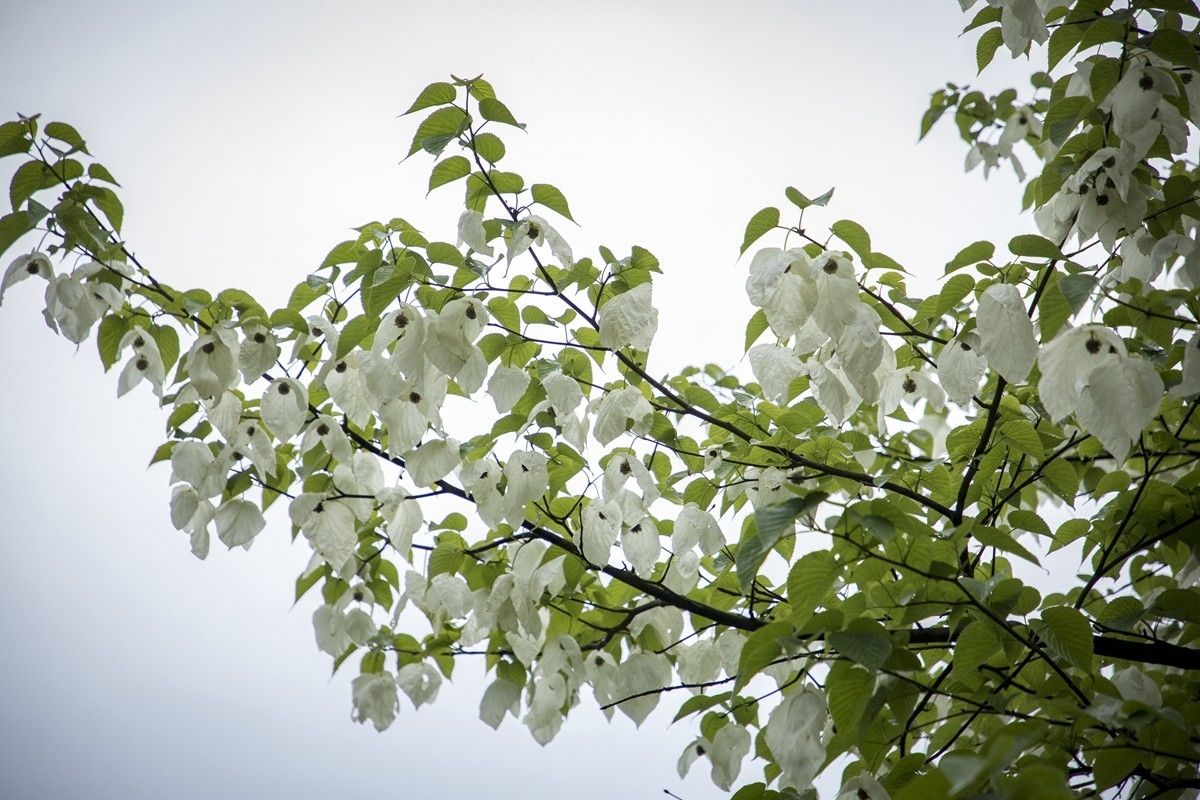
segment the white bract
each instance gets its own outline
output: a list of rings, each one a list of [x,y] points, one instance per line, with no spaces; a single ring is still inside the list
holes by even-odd
[[[652,288],[650,283],[642,283],[636,287],[608,300],[600,309],[599,337],[601,345],[616,349],[627,347],[645,350],[650,347],[658,325],[658,313],[652,304]]]

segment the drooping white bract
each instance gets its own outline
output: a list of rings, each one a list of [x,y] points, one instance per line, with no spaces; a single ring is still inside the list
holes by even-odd
[[[504,522],[507,512],[507,507],[503,496],[499,491],[499,485],[503,472],[501,466],[493,460],[485,459],[464,463],[459,472],[459,479],[463,487],[469,494],[476,508],[476,513],[489,529],[494,529]]]
[[[235,332],[222,328],[213,328],[209,333],[198,336],[187,356],[186,367],[189,379],[201,398],[215,398],[234,386],[238,379],[237,353],[238,343]]]
[[[401,690],[409,697],[415,708],[435,700],[442,682],[441,676],[433,666],[425,662],[409,663],[399,669],[396,676],[396,682]]]
[[[352,453],[352,447],[349,438],[334,419],[322,414],[310,422],[307,427],[301,441],[301,453],[307,453],[319,444],[324,447],[325,452],[340,462],[350,460]]]
[[[512,452],[502,470],[506,480],[506,488],[504,499],[506,510],[506,519],[513,528],[518,528],[525,519],[525,505],[542,497],[549,490],[548,459],[545,454],[530,450]]]
[[[974,334],[968,333],[957,336],[944,346],[938,358],[937,371],[939,381],[951,401],[959,405],[968,406],[971,402],[987,369],[987,361],[979,352],[979,337]]]
[[[593,565],[606,566],[609,562],[609,555],[612,547],[616,542],[621,529],[622,515],[620,507],[613,501],[603,501],[593,500],[584,507],[581,516],[581,528],[576,534],[575,543],[584,559]]]
[[[628,426],[632,425],[633,430],[642,433],[646,433],[653,412],[653,408],[637,387],[627,387],[607,392],[596,402],[593,429],[593,436],[601,445],[606,445],[625,432]]]
[[[786,696],[772,712],[765,728],[766,743],[782,771],[780,786],[801,789],[809,786],[819,771],[825,759],[825,746],[822,740],[828,711],[824,696],[815,689],[806,686]]]
[[[488,313],[483,304],[474,297],[461,297],[447,303],[435,317],[430,317],[424,342],[426,358],[439,370],[452,379],[469,395],[482,386],[487,373],[487,363],[481,351],[473,343],[487,323]]]
[[[335,569],[340,571],[352,557],[357,543],[356,521],[352,510],[342,502],[307,493],[298,496],[291,504],[293,523],[299,525],[301,531],[317,553]],[[307,507],[307,513],[298,513]]]
[[[1039,383],[1039,397],[1055,422],[1074,412],[1081,427],[1097,438],[1118,462],[1123,462],[1132,446],[1157,413],[1164,393],[1163,383],[1154,367],[1144,359],[1130,356],[1119,336],[1109,329],[1098,325],[1089,325],[1064,331],[1043,347],[1038,360],[1043,377]]]
[[[629,453],[618,453],[610,456],[605,468],[601,491],[606,499],[613,497],[619,489],[623,488],[629,478],[633,478],[637,484],[641,493],[641,506],[647,507],[656,501],[660,495],[657,483],[647,468],[637,456]]]
[[[366,521],[373,514],[374,498],[384,488],[384,477],[378,460],[372,453],[360,450],[355,453],[350,461],[338,463],[333,469],[333,483],[335,488],[344,495],[339,501],[347,505],[359,521]]]
[[[226,448],[222,452],[222,457],[234,461],[248,457],[259,477],[264,482],[275,476],[277,468],[276,454],[273,446],[263,427],[258,420],[248,419],[238,425]]]
[[[387,314],[382,318],[376,331],[371,350],[379,358],[391,348],[391,356],[387,360],[389,366],[408,378],[414,380],[420,379],[427,369],[425,354],[425,341],[428,330],[428,321],[418,308],[408,303],[402,303],[400,308]]]
[[[1032,323],[1028,315],[1019,290],[1011,284],[993,284],[981,295],[977,312],[977,330],[979,338],[979,348],[989,365],[1007,381],[1015,384],[1023,382],[1027,377],[1037,357],[1038,347]]]
[[[230,549],[239,545],[248,550],[253,539],[265,526],[265,520],[261,512],[254,503],[243,499],[232,499],[225,502],[216,510],[214,518],[220,540]]]
[[[387,532],[390,544],[398,553],[407,558],[413,537],[424,523],[424,517],[420,503],[409,498],[408,493],[397,487],[387,487],[378,492],[376,496],[380,505],[379,512],[387,524]]]
[[[815,359],[811,359],[803,364],[804,373],[810,378],[814,399],[836,425],[841,425],[858,408],[860,400],[857,394],[844,383],[836,372]]]
[[[721,661],[720,654],[714,639],[704,639],[690,643],[680,644],[672,649],[676,656],[676,666],[681,682],[689,684],[697,684],[706,683],[717,679],[721,671]]]
[[[79,344],[87,338],[92,328],[105,313],[121,308],[125,299],[125,282],[121,288],[93,278],[106,269],[105,265],[92,261],[79,266],[70,273],[55,276],[48,282],[45,294],[46,307],[42,313],[49,327],[59,332],[72,343]],[[113,264],[112,271],[119,272]]]
[[[653,571],[662,550],[656,525],[653,519],[647,516],[623,529],[620,536],[623,555],[635,572],[640,575],[648,575]]]
[[[767,399],[782,403],[788,399],[788,391],[792,381],[804,374],[804,368],[799,359],[791,349],[775,344],[762,344],[751,348],[747,353],[754,376],[762,388],[763,394]]]
[[[726,544],[718,521],[709,513],[703,510],[694,502],[689,502],[680,509],[675,521],[672,537],[672,547],[676,554],[690,550],[698,546],[703,555],[714,555]]]
[[[618,692],[622,697],[631,698],[619,703],[616,707],[633,721],[636,726],[640,726],[658,704],[661,695],[658,691],[670,683],[672,671],[670,663],[665,655],[648,652],[639,652],[631,655],[617,667]]]
[[[1154,366],[1143,358],[1125,357],[1106,369],[1094,370],[1085,379],[1076,409],[1076,417],[1082,427],[1097,438],[1113,456],[1117,463],[1124,463],[1130,449],[1157,414],[1163,397],[1164,385]]]
[[[1200,393],[1200,332],[1197,332],[1184,346],[1185,350],[1181,367],[1182,373],[1181,381],[1170,389],[1170,396],[1175,399],[1193,397]]]
[[[858,286],[853,265],[848,254],[840,251],[826,250],[812,262],[812,283],[805,286],[805,291],[811,293],[810,306],[813,310],[812,317],[818,328],[832,339],[838,339],[855,320],[860,302],[858,298]]]
[[[118,353],[123,353],[128,346],[134,351],[118,377],[118,397],[122,396],[143,380],[147,381],[152,385],[155,395],[161,397],[165,375],[165,368],[157,344],[149,332],[141,328],[133,328],[123,337],[118,347]]]
[[[213,452],[207,444],[192,439],[175,443],[171,458],[171,482],[183,481],[187,483],[203,498],[212,498],[222,493],[225,487],[226,476],[223,470],[219,469]]]
[[[410,477],[417,486],[425,487],[433,485],[457,468],[460,462],[459,447],[458,441],[453,439],[431,439],[418,447],[406,458],[406,466]]]
[[[466,244],[470,249],[487,257],[493,257],[493,249],[487,242],[487,236],[483,224],[483,217],[482,213],[468,208],[460,215],[457,226],[457,245]]]
[[[1148,58],[1135,56],[1129,59],[1121,78],[1100,104],[1100,108],[1111,113],[1112,129],[1121,139],[1127,151],[1138,161],[1144,157],[1160,134],[1165,134],[1172,152],[1181,152],[1186,146],[1187,133],[1186,125],[1178,111],[1165,97],[1178,95],[1178,88],[1171,72],[1152,64]]]
[[[482,721],[494,730],[498,728],[507,713],[515,718],[519,716],[520,706],[521,687],[517,684],[498,676],[486,689],[481,697],[479,714]]]
[[[260,324],[251,324],[244,331],[245,336],[240,343],[238,351],[238,362],[239,368],[246,383],[252,383],[273,367],[280,356],[281,350],[276,337],[270,328]]]
[[[1176,257],[1189,255],[1196,246],[1196,242],[1172,231],[1159,240],[1147,230],[1142,230],[1125,238],[1120,247],[1121,265],[1115,274],[1118,280],[1123,281],[1137,278],[1145,284],[1156,279],[1162,271],[1164,266]]]
[[[740,771],[741,765],[751,748],[752,738],[748,730],[744,727],[731,720],[716,733],[703,749],[711,764],[711,777],[715,785],[724,790],[730,790]]]
[[[648,350],[658,327],[658,313],[652,304],[652,285],[648,281],[608,300],[599,310],[599,340],[601,345],[615,349],[630,347],[642,350]]]
[[[41,277],[48,282],[54,281],[54,274],[51,262],[47,256],[40,251],[20,256],[11,262],[0,281],[0,304],[2,304],[4,295],[11,286],[35,275]]]
[[[352,691],[354,707],[353,719],[358,722],[371,721],[377,731],[383,731],[393,722],[399,709],[396,680],[389,671],[384,670],[376,673],[364,673],[355,678],[352,683]]]
[[[1046,12],[1055,7],[1063,4],[1062,0],[987,0],[987,5],[1001,9],[1001,28],[1002,40],[1015,57],[1025,52],[1031,42],[1044,43],[1049,37],[1049,31],[1045,19]],[[975,4],[978,0],[959,0],[961,9],[965,11]]]
[[[1017,105],[1005,122],[1003,131],[995,144],[1000,154],[1009,157],[1013,156],[1012,147],[1025,140],[1030,134],[1040,138],[1041,134],[1041,123],[1028,105]],[[1019,178],[1022,173],[1018,172]]]
[[[746,489],[746,493],[755,509],[783,502],[793,496],[787,488],[787,475],[777,467],[769,467],[759,471],[756,481]],[[753,470],[747,470],[748,477]]]
[[[866,772],[860,772],[847,780],[841,787],[835,800],[891,800],[891,796],[879,781]]]
[[[212,504],[189,485],[177,484],[172,490],[170,505],[170,513],[173,526],[178,530],[189,534],[190,549],[194,556],[202,560],[206,558],[210,548],[210,534],[208,528],[215,514],[215,509]]]
[[[772,331],[780,338],[787,339],[797,334],[811,317],[814,293],[805,289],[813,280],[811,260],[802,249],[782,250],[778,248],[764,248],[756,253],[751,263],[746,284],[746,291],[751,303],[763,310]]]
[[[885,341],[880,331],[882,323],[878,313],[871,307],[861,302],[857,302],[854,319],[847,325],[836,345],[836,358],[847,381],[864,402],[874,405],[879,395],[879,373],[887,358],[891,357],[891,364],[894,365],[894,355]]]
[[[571,248],[556,230],[540,216],[532,215],[517,224],[510,230],[506,257],[508,265],[515,258],[529,250],[533,246],[549,245],[552,254],[562,267],[569,268],[574,264]]]
[[[487,385],[487,392],[492,398],[498,412],[502,414],[509,413],[529,386],[531,380],[528,372],[524,369],[516,367],[501,366],[494,371]]]
[[[264,422],[281,442],[289,440],[299,432],[303,425],[308,412],[308,397],[306,388],[296,380],[288,378],[281,378],[273,381],[263,395],[260,407],[260,414]]]
[[[920,369],[896,369],[883,382],[879,399],[877,420],[880,430],[886,430],[886,416],[896,410],[903,401],[914,405],[919,399],[924,399],[933,410],[940,412],[944,407],[945,391]]]
[[[1038,386],[1039,399],[1050,415],[1051,421],[1059,423],[1076,410],[1080,394],[1087,378],[1093,370],[1111,366],[1128,355],[1122,339],[1111,329],[1098,325],[1086,325],[1081,327],[1064,329],[1052,340],[1041,347],[1037,359],[1041,376]]]

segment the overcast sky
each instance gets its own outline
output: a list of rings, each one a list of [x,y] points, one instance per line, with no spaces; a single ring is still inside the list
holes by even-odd
[[[453,240],[460,188],[424,195],[430,161],[421,155],[400,166],[417,120],[396,117],[431,80],[485,73],[529,133],[507,132],[507,168],[563,189],[581,227],[560,226],[578,255],[641,244],[660,256],[666,274],[655,282],[661,324],[651,366],[660,373],[691,363],[737,363],[748,308],[737,250],[747,218],[762,206],[783,204],[787,184],[813,195],[838,187],[830,210],[806,218],[811,231],[845,216],[865,224],[876,244],[933,285],[946,261],[965,243],[1026,231],[1011,175],[962,174],[963,148],[948,125],[918,147],[915,132],[930,91],[947,80],[974,81],[974,35],[956,38],[963,22],[954,2],[556,2],[496,3],[66,2],[51,0],[1,9],[0,114],[36,113],[73,123],[123,186],[127,241],[156,276],[174,285],[247,288],[271,309],[358,223],[402,215],[435,238]],[[169,523],[167,469],[143,467],[163,436],[164,417],[145,386],[118,403],[115,372],[104,376],[90,340],[76,352],[41,323],[41,290],[28,283],[14,289],[0,314],[0,449],[4,452],[0,534],[0,796],[54,798],[350,796],[387,791],[460,797],[656,798],[667,788],[687,800],[721,797],[700,764],[686,782],[674,776],[675,759],[695,732],[668,724],[681,696],[666,704],[637,731],[622,717],[607,725],[588,696],[550,747],[541,748],[511,719],[496,733],[478,722],[479,671],[466,663],[432,708],[406,709],[384,735],[350,721],[349,674],[329,680],[329,661],[313,644],[309,600],[291,608],[292,583],[308,559],[277,519],[247,552],[228,553],[217,543],[208,562],[197,562]],[[1003,70],[985,84],[1006,85]],[[5,183],[16,161],[0,167]]]

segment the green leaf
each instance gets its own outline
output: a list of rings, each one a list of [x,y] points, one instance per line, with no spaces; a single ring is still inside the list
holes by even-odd
[[[753,516],[754,522],[748,534],[740,544],[735,557],[735,566],[741,591],[748,592],[766,556],[785,533],[792,530],[795,518],[806,511],[816,508],[827,496],[824,492],[813,492],[801,497],[794,497],[782,503],[757,508]]]
[[[1021,452],[1038,459],[1044,458],[1044,449],[1041,439],[1032,423],[1025,419],[1014,419],[1001,425],[999,431],[1001,435],[1012,447]]]
[[[562,192],[551,184],[535,184],[530,187],[533,201],[546,207],[558,213],[564,217],[574,222],[566,199]]]
[[[423,149],[435,155],[440,154],[447,144],[468,127],[470,118],[458,107],[445,107],[435,111],[419,124],[408,153],[409,156]]]
[[[114,232],[120,233],[124,212],[123,205],[115,192],[105,187],[94,187],[98,192],[93,201],[107,219]]]
[[[1036,258],[1061,259],[1063,257],[1060,248],[1053,242],[1039,235],[1033,234],[1024,234],[1013,237],[1010,241],[1008,246],[1010,251],[1015,255],[1023,257]]]
[[[880,623],[870,618],[861,617],[852,620],[843,631],[830,632],[827,636],[827,640],[839,653],[872,670],[877,670],[883,666],[893,649],[893,644],[890,636]]]
[[[74,127],[66,123],[60,122],[49,122],[44,129],[44,133],[49,137],[65,143],[73,149],[86,153],[87,151],[84,140]]]
[[[765,313],[762,309],[758,309],[751,317],[746,326],[744,345],[744,351],[748,351],[754,343],[768,327],[768,322]]]
[[[723,703],[731,697],[730,692],[708,695],[696,695],[683,702],[673,720],[674,722]]]
[[[490,163],[494,164],[503,158],[506,152],[505,146],[499,137],[489,132],[483,132],[476,135],[474,139],[475,152],[483,159]]]
[[[738,673],[733,690],[734,695],[754,676],[782,654],[782,638],[792,636],[793,627],[785,621],[778,621],[766,625],[750,634],[746,639],[739,657]]]
[[[793,564],[787,579],[787,597],[792,610],[794,624],[801,625],[810,618],[836,583],[837,575],[836,563],[831,552],[826,550],[819,550],[805,554]]]
[[[471,165],[467,158],[460,155],[456,155],[447,158],[436,164],[431,172],[429,180],[429,191],[467,176],[471,170]]]
[[[1097,279],[1093,276],[1081,273],[1064,277],[1058,283],[1059,289],[1069,305],[1073,313],[1078,313],[1091,296],[1097,284]]]
[[[1112,747],[1107,747],[1096,750],[1093,765],[1093,775],[1095,782],[1095,788],[1099,793],[1124,781],[1145,761],[1152,759],[1140,751],[1128,748]]]
[[[813,205],[822,207],[827,205],[833,194],[834,189],[832,188],[818,197],[811,199],[795,188],[790,186],[785,189],[785,194],[788,200],[802,210]]]
[[[1041,619],[1034,622],[1032,627],[1053,655],[1085,671],[1091,671],[1093,652],[1093,640],[1091,627],[1086,618],[1076,609],[1062,606],[1044,609],[1041,613]]]
[[[506,106],[500,101],[492,97],[479,100],[479,108],[480,114],[484,119],[514,126],[522,129],[526,128],[524,124],[518,122]]]
[[[118,349],[121,340],[130,328],[129,320],[115,314],[109,314],[102,319],[98,328],[97,339],[97,346],[104,369],[108,371],[116,362],[119,356]]]
[[[407,115],[426,108],[452,103],[456,97],[456,89],[452,84],[444,82],[434,82],[424,88],[410,107],[403,115]]]
[[[355,317],[348,321],[342,328],[338,338],[337,359],[343,358],[375,330],[380,319],[364,314]]]
[[[180,353],[180,345],[178,333],[174,328],[167,326],[156,326],[150,328],[150,333],[158,348],[165,370],[170,370],[177,360]]]
[[[521,326],[520,314],[516,305],[511,299],[501,296],[497,296],[488,301],[487,306],[489,312],[494,319],[510,331],[521,331]]]
[[[968,680],[973,679],[979,666],[985,663],[1002,649],[1002,643],[991,625],[981,620],[975,620],[966,626],[958,637],[954,644],[953,664],[956,675]]]
[[[981,240],[964,247],[946,266],[945,273],[949,273],[960,268],[991,259],[995,251],[995,245],[990,242]]]
[[[46,170],[41,161],[33,160],[21,165],[14,173],[10,182],[9,193],[13,211],[17,211],[35,192],[44,187],[44,182],[47,175]]]
[[[825,686],[830,715],[840,735],[845,734],[853,738],[857,738],[857,729],[873,693],[875,681],[873,672],[845,661],[837,661],[831,669]]]
[[[328,575],[329,569],[327,565],[323,564],[318,568],[308,573],[298,576],[295,582],[294,602],[298,602],[313,586]]]
[[[743,242],[739,253],[744,253],[752,244],[779,224],[780,214],[779,209],[772,207],[767,207],[755,213],[749,221],[746,228]]]
[[[1091,100],[1082,96],[1069,96],[1061,99],[1051,105],[1045,117],[1043,124],[1044,135],[1056,144],[1061,146],[1092,109],[1093,105]]]
[[[4,255],[15,242],[32,228],[33,222],[29,214],[23,211],[15,211],[0,218],[0,256]]]
[[[938,318],[955,308],[971,291],[975,285],[975,280],[970,275],[960,274],[952,277],[947,280],[939,293],[936,307]]]
[[[1003,38],[1001,28],[995,27],[984,32],[977,43],[976,52],[977,71],[981,73],[993,60],[996,52],[1003,42]]]
[[[106,182],[117,186],[121,185],[115,179],[106,167],[99,163],[93,163],[88,166],[87,173],[91,179]]]
[[[844,219],[834,222],[830,227],[831,232],[847,244],[863,259],[871,254],[871,241],[868,233],[861,225],[851,220]]]
[[[1151,51],[1174,64],[1190,67],[1200,67],[1200,62],[1193,42],[1193,38],[1179,30],[1170,28],[1160,28],[1154,32],[1150,45]]]

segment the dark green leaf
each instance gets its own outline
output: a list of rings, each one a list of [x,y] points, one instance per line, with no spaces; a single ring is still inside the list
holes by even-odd
[[[1003,42],[1002,30],[998,27],[988,29],[983,33],[977,43],[976,52],[977,71],[982,72],[992,61],[996,52]]]
[[[777,208],[769,207],[761,210],[752,216],[746,228],[743,242],[739,253],[744,253],[752,244],[779,224],[780,213]]]
[[[465,177],[471,172],[471,165],[467,158],[460,155],[456,155],[447,158],[436,164],[430,175],[428,188],[430,192],[434,189]]]
[[[423,89],[414,102],[403,115],[411,114],[416,111],[435,106],[445,105],[454,101],[456,97],[456,89],[452,84],[443,82],[436,82],[430,84]]]
[[[561,191],[552,185],[534,183],[531,187],[531,193],[534,202],[542,205],[558,213],[569,220],[574,221],[569,209],[567,201]]]
[[[484,119],[510,125],[524,129],[525,125],[518,122],[506,106],[500,101],[492,96],[479,101],[479,108],[480,114]]]
[[[861,225],[851,220],[845,219],[834,222],[830,227],[831,232],[847,244],[861,257],[867,257],[871,252],[871,241],[868,233]]]

